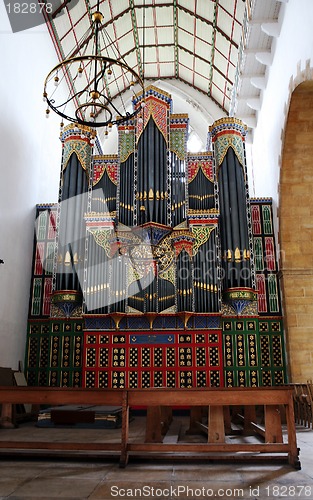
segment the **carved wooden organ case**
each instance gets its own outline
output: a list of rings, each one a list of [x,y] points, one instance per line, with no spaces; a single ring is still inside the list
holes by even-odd
[[[101,387],[115,388],[237,386],[279,385],[285,381],[284,343],[271,204],[269,199],[249,200],[245,153],[246,126],[239,120],[231,117],[219,120],[210,127],[209,136],[210,150],[195,154],[187,153],[188,116],[171,114],[172,100],[169,94],[151,86],[145,90],[145,106],[136,117],[118,126],[118,153],[112,156],[95,155],[94,130],[72,125],[66,127],[61,137],[63,147],[59,205],[38,205],[26,353],[26,372],[29,385]],[[138,106],[142,95],[132,101],[134,107]]]

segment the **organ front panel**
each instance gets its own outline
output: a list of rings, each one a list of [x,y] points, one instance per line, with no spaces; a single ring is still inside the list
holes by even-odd
[[[95,132],[87,127],[68,125],[61,134],[62,152],[59,201],[57,206],[41,206],[37,208],[36,230],[26,355],[26,374],[29,385],[123,388],[173,387],[177,388],[278,385],[286,381],[283,329],[271,203],[270,199],[250,200],[245,155],[246,127],[239,119],[225,118],[213,123],[208,132],[212,150],[196,153],[187,152],[189,120],[187,115],[172,114],[172,96],[153,86],[145,89],[145,107],[134,117],[117,127],[118,151],[113,155],[104,155],[95,141]],[[132,101],[135,108],[142,99],[140,95]]]

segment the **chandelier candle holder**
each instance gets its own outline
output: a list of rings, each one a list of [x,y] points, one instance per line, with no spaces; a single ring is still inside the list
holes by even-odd
[[[47,103],[46,116],[49,117],[50,109],[68,121],[92,127],[110,127],[115,124],[122,123],[130,119],[140,111],[141,107],[128,111],[122,95],[129,89],[133,94],[144,90],[143,78],[137,72],[129,66],[122,56],[116,43],[111,38],[103,24],[103,16],[99,9],[100,0],[98,0],[95,13],[93,12],[91,25],[76,45],[63,60],[52,69],[47,76],[44,83],[43,100]]]

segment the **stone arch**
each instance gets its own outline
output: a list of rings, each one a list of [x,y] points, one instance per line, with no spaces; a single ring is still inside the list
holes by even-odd
[[[286,121],[280,175],[279,233],[281,279],[282,283],[287,346],[287,351],[289,359],[290,382],[305,382],[312,377],[313,351],[313,192],[313,80],[308,80],[298,85],[291,95],[289,109]]]

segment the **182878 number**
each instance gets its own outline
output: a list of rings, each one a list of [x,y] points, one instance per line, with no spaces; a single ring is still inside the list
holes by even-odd
[[[41,13],[45,10],[48,14],[52,14],[52,3],[34,2],[26,3],[28,2],[14,2],[6,4],[8,14],[34,14]]]
[[[311,497],[312,491],[312,487],[308,485],[275,485],[271,486],[267,486],[265,489],[268,497],[297,497],[301,496],[302,498],[307,497]]]

